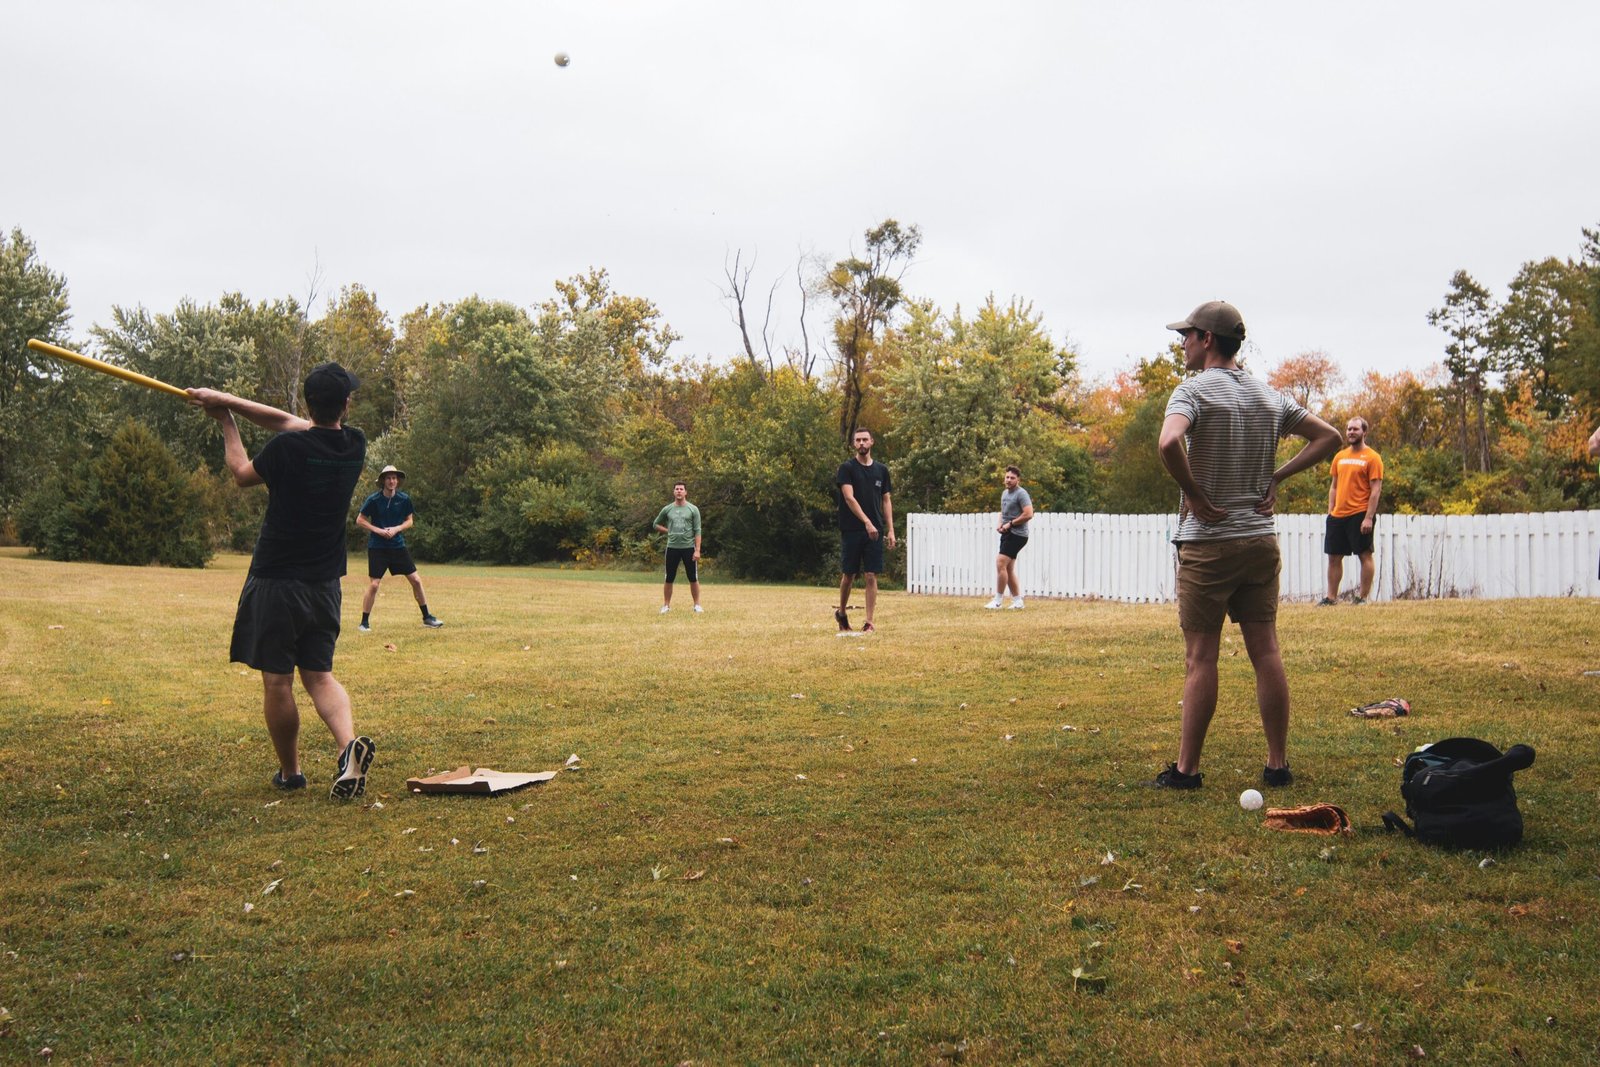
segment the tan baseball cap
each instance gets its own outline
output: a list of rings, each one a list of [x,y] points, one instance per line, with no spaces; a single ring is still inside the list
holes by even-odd
[[[1237,308],[1224,301],[1217,300],[1204,303],[1195,308],[1185,319],[1168,325],[1167,329],[1177,331],[1196,329],[1212,333],[1218,336],[1235,338],[1242,341],[1246,335],[1245,325]]]

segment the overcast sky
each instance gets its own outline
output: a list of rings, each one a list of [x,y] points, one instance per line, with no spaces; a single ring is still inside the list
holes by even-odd
[[[1566,2],[1130,3],[819,0],[807,3],[570,0],[175,2],[1,0],[0,227],[20,227],[70,286],[77,337],[119,305],[170,312],[182,298],[303,296],[319,268],[324,292],[361,283],[391,315],[475,294],[531,306],[552,294],[552,280],[602,266],[618,291],[651,299],[681,336],[677,355],[728,357],[739,345],[720,291],[726,258],[741,248],[761,291],[808,253],[833,261],[861,248],[861,232],[888,217],[921,227],[925,242],[904,284],[948,310],[1015,295],[1032,302],[1056,340],[1075,347],[1089,376],[1108,375],[1164,348],[1163,326],[1205,299],[1227,298],[1241,307],[1263,367],[1307,349],[1324,349],[1348,371],[1421,369],[1438,360],[1443,336],[1424,321],[1460,268],[1501,294],[1524,260],[1578,254],[1582,228],[1600,226],[1600,3]],[[793,280],[779,287],[777,341],[794,336]]]

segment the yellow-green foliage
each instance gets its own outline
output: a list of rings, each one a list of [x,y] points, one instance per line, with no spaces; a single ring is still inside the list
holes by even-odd
[[[1595,693],[1592,601],[1424,602],[1332,609],[1286,606],[1280,624],[1295,704],[1291,752],[1298,783],[1268,801],[1342,803],[1358,830],[1344,841],[1269,832],[1234,799],[1258,778],[1264,754],[1250,672],[1235,630],[1223,646],[1221,705],[1204,755],[1205,788],[1188,795],[1139,788],[1176,750],[1182,656],[1172,607],[1033,601],[1025,612],[985,612],[978,601],[885,594],[874,637],[836,638],[827,589],[706,584],[704,616],[687,613],[687,585],[662,617],[655,577],[432,565],[423,574],[444,630],[423,630],[403,582],[386,583],[366,636],[353,629],[362,576],[350,576],[337,669],[379,751],[365,804],[328,802],[332,745],[308,707],[302,742],[313,791],[275,794],[257,677],[225,659],[243,560],[226,556],[202,572],[57,564],[0,551],[0,708],[0,1060],[35,1060],[45,1046],[66,1062],[246,1062],[900,1063],[1409,1062],[1575,1063],[1596,1058]],[[1381,812],[1400,805],[1396,759],[1419,743],[1461,733],[1536,746],[1539,761],[1516,782],[1529,828],[1521,848],[1496,856],[1431,851],[1376,829]],[[412,797],[404,777],[469,763],[509,770],[556,769],[575,753],[582,769],[504,798]],[[1396,694],[1413,701],[1414,716],[1391,723],[1351,719],[1348,707]]]

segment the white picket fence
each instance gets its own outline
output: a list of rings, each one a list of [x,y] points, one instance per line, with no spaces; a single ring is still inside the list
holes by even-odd
[[[1376,531],[1374,600],[1456,597],[1481,598],[1600,596],[1600,511],[1469,516],[1380,515]],[[1175,515],[1040,514],[1031,519],[1029,544],[1019,558],[1019,573],[1025,595],[1064,598],[1094,597],[1129,602],[1169,602],[1175,599]],[[913,514],[909,515],[907,531],[907,590],[914,593],[974,596],[993,594],[998,514]],[[1323,553],[1323,515],[1281,515],[1275,519],[1283,560],[1281,595],[1285,600],[1315,600],[1325,595],[1327,558]],[[1358,560],[1347,558],[1342,593],[1358,583]]]

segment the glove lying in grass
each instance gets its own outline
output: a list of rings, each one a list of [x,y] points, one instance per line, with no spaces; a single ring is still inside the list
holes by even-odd
[[[1352,832],[1350,820],[1345,811],[1335,804],[1318,803],[1291,808],[1271,808],[1266,810],[1263,825],[1271,829],[1328,835],[1347,834]]]
[[[1367,704],[1351,709],[1349,715],[1365,718],[1391,718],[1409,715],[1410,705],[1406,699],[1394,697],[1385,700]]]

